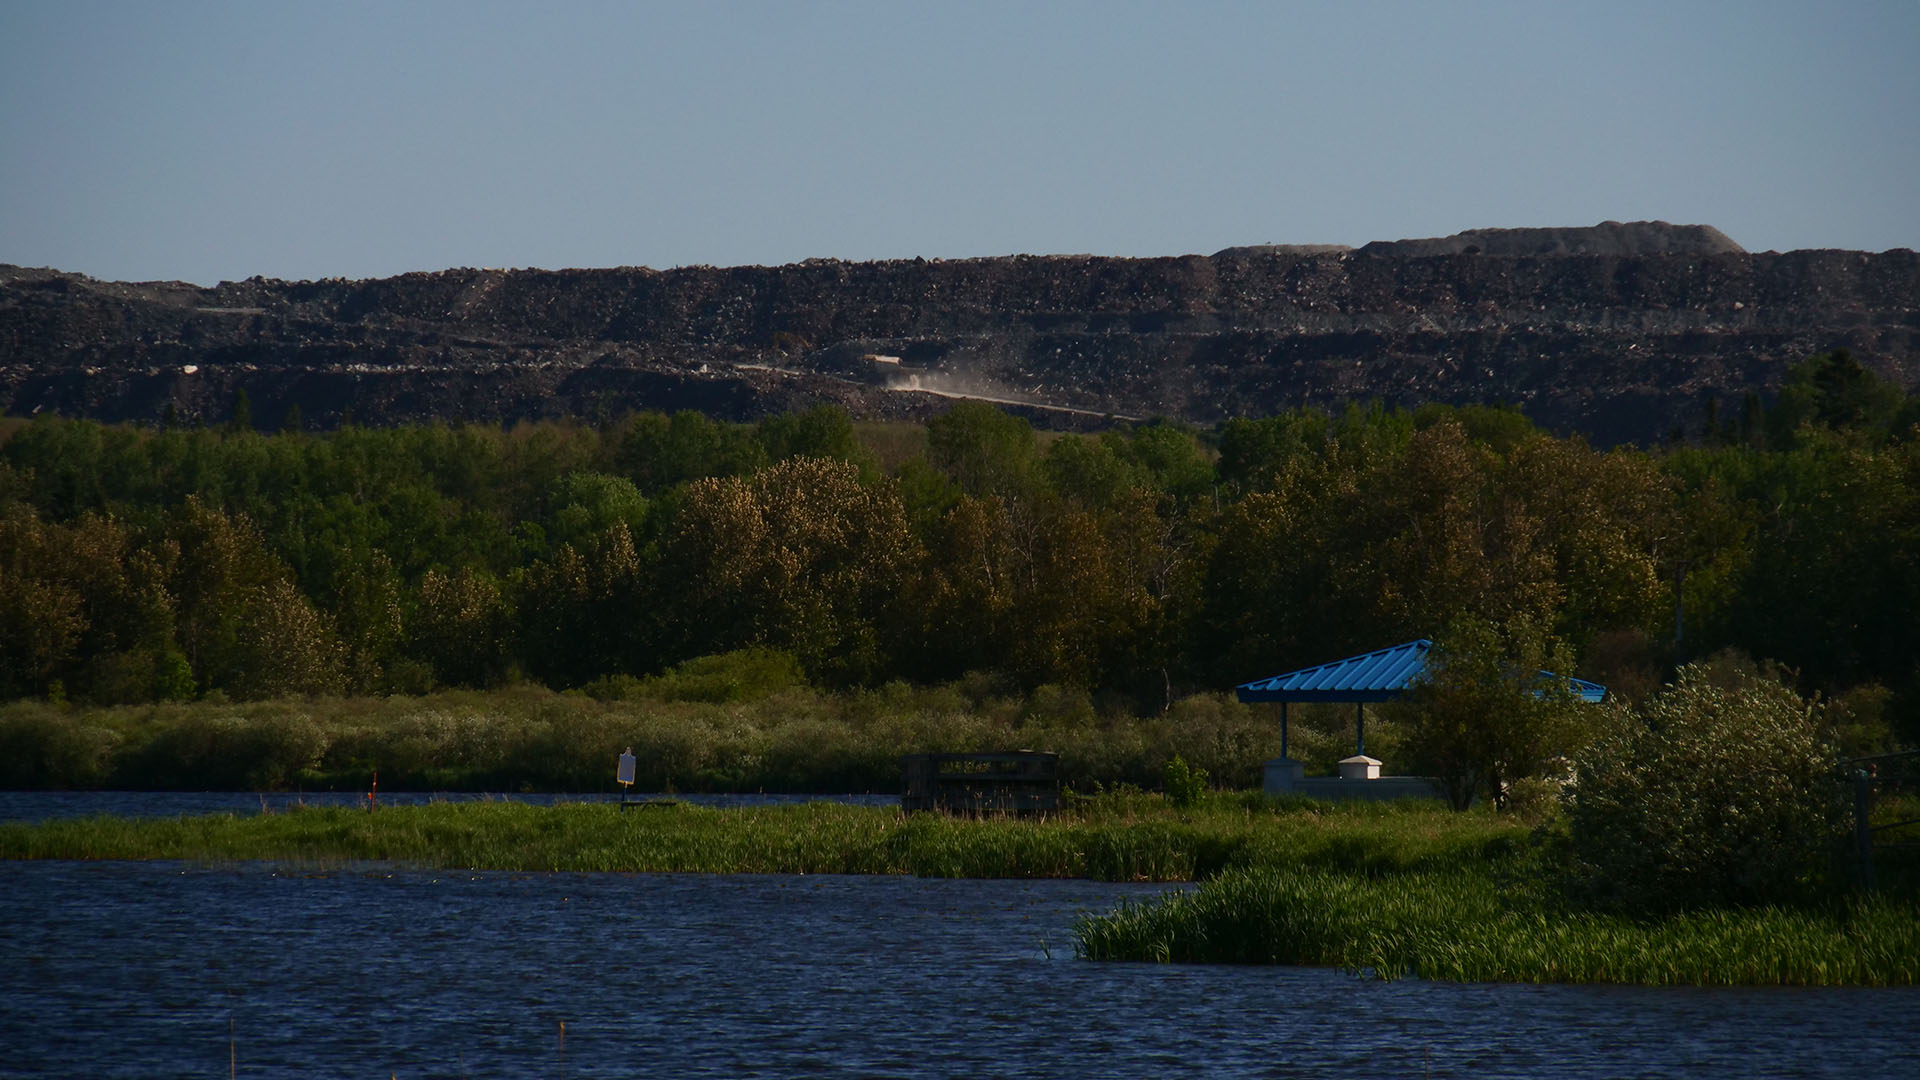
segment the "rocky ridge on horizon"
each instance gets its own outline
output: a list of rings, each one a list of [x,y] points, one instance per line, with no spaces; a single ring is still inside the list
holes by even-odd
[[[1202,256],[1132,259],[1066,255],[851,263],[823,259],[776,267],[515,271],[461,269],[366,280],[123,283],[0,265],[0,408],[17,417],[48,411],[113,421],[221,421],[244,388],[258,423],[273,428],[295,404],[309,425],[610,416],[632,409],[693,409],[736,421],[828,401],[867,417],[925,418],[956,396],[987,396],[1050,426],[1087,426],[1109,416],[1162,416],[1197,424],[1354,400],[1514,403],[1544,425],[1605,444],[1654,441],[1677,425],[1695,424],[1711,398],[1729,415],[1747,391],[1771,392],[1792,363],[1839,346],[1910,389],[1920,380],[1920,257],[1911,251],[1747,253],[1712,227],[1610,222],[1588,229],[1475,230],[1450,237],[1363,245],[1261,245]]]

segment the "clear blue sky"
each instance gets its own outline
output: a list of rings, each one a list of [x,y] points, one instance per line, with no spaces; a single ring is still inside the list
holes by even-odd
[[[1920,0],[1873,3],[1120,3],[581,3],[5,0],[0,5],[0,260],[120,279],[367,276],[459,266],[581,266],[781,263],[807,258],[962,257],[1014,253],[1178,254],[1260,242],[1365,242],[1486,226],[1567,225],[1650,218],[1717,225],[1750,249],[1920,247]]]

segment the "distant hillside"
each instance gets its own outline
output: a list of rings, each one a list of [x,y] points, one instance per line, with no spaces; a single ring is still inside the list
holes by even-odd
[[[1720,255],[1745,253],[1743,248],[1714,227],[1702,225],[1674,225],[1660,221],[1623,223],[1610,221],[1593,227],[1476,229],[1441,238],[1372,242],[1359,249],[1360,254],[1372,256],[1412,257],[1469,254],[1501,256],[1584,255],[1621,256],[1662,255]]]
[[[292,282],[256,278],[206,289],[179,283],[114,283],[48,270],[0,266],[0,407],[13,416],[48,410],[109,420],[223,419],[244,387],[257,422],[272,427],[296,404],[309,425],[515,418],[689,408],[737,420],[825,401],[866,416],[925,416],[957,393],[1032,404],[1023,411],[1041,422],[1083,426],[1107,416],[1166,416],[1198,423],[1355,399],[1515,403],[1543,424],[1608,443],[1653,440],[1721,398],[1725,414],[1748,390],[1771,391],[1792,362],[1838,346],[1910,388],[1920,379],[1920,259],[1913,251],[1746,253],[1714,228],[1646,222],[1581,229],[1476,230],[1451,237],[1342,247],[1265,245],[1173,258],[1036,257],[859,263],[818,260],[778,267],[516,271],[462,269],[376,280]]]

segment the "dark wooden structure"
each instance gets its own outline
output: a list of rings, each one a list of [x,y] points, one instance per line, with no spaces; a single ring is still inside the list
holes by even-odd
[[[1902,751],[1847,760],[1840,763],[1842,772],[1853,781],[1855,844],[1862,882],[1870,889],[1875,887],[1875,851],[1899,851],[1904,855],[1920,848],[1920,838],[1911,827],[1920,826],[1920,818],[1910,817],[1873,824],[1875,803],[1890,796],[1910,796],[1920,791],[1920,751]]]
[[[959,816],[1037,816],[1056,812],[1061,808],[1057,753],[1024,751],[983,753],[943,753],[903,755],[901,805],[905,812],[937,811]]]

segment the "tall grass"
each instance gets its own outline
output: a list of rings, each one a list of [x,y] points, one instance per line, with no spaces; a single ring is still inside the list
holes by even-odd
[[[331,808],[242,817],[230,815],[148,819],[100,817],[0,825],[0,858],[342,861],[381,860],[428,866],[511,870],[899,874],[948,877],[1061,877],[1112,880],[1191,881],[1234,867],[1273,863],[1388,873],[1469,865],[1512,842],[1515,828],[1489,816],[1362,806],[1302,812],[1259,800],[1214,796],[1193,812],[1173,813],[1158,796],[1118,795],[1082,801],[1074,812],[1043,821],[967,820],[829,803],[718,810],[682,805],[622,811],[612,804],[441,803],[367,811]]]
[[[616,756],[630,746],[640,762],[636,780],[642,789],[711,792],[896,792],[901,754],[1030,748],[1059,751],[1064,780],[1083,788],[1126,783],[1157,787],[1164,762],[1177,755],[1227,786],[1256,786],[1260,761],[1278,754],[1278,726],[1271,718],[1222,694],[1196,695],[1151,718],[1098,709],[1085,692],[1046,686],[1024,697],[984,681],[918,689],[897,683],[861,693],[827,694],[800,685],[762,688],[741,700],[723,679],[693,672],[622,686],[595,686],[601,697],[526,687],[387,698],[291,699],[244,703],[204,702],[90,709],[24,701],[0,707],[0,788],[267,790],[362,789],[377,770],[383,789],[491,791],[603,791],[612,789]]]
[[[1075,928],[1080,955],[1099,960],[1329,965],[1388,978],[1407,976],[1458,981],[1593,982],[1663,985],[1912,985],[1920,981],[1920,906],[1910,897],[1851,898],[1813,909],[1774,908],[1697,910],[1651,920],[1567,910],[1544,891],[1481,871],[1422,872],[1376,877],[1318,870],[1264,866],[1230,870],[1201,888],[1083,918]]]

